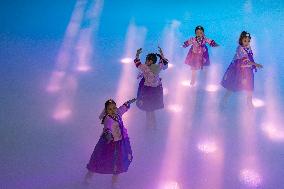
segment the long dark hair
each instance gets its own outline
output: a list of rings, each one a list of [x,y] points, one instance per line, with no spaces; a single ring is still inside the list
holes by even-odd
[[[247,31],[242,31],[239,38],[239,45],[243,45],[242,42],[243,39],[247,37],[250,39],[251,39],[250,33],[246,32]]]
[[[107,115],[107,107],[111,104],[115,104],[116,106],[116,102],[112,99],[110,99],[106,101],[105,104],[105,110],[104,108],[105,112],[105,115],[103,116],[101,124],[104,124],[105,119]]]

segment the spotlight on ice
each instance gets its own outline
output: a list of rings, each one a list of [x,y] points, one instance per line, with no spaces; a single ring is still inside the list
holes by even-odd
[[[267,137],[268,138],[273,141],[280,142],[284,141],[284,130],[283,128],[279,128],[279,127],[273,124],[270,123],[262,125],[262,130],[263,132]]]
[[[132,58],[127,57],[122,59],[121,58],[121,63],[125,64],[129,64],[134,61],[133,60]]]
[[[191,85],[189,80],[183,80],[181,83],[183,86],[190,87]]]
[[[213,141],[203,141],[197,144],[197,146],[198,150],[203,153],[208,154],[216,152],[217,148],[217,146],[215,142]]]
[[[262,178],[260,174],[255,170],[251,169],[243,169],[240,171],[239,178],[240,182],[249,187],[258,187],[260,186],[262,182]]]
[[[265,104],[263,100],[262,102],[262,100],[257,98],[253,98],[252,101],[252,102],[255,108],[256,106],[256,108],[263,107]]]
[[[164,87],[163,89],[163,93],[164,95],[168,95],[169,92],[167,88]]]
[[[177,104],[172,104],[174,105],[169,105],[168,108],[168,110],[174,112],[174,113],[178,113],[182,111],[182,106],[181,106]]]
[[[221,88],[217,85],[211,84],[209,85],[207,85],[205,89],[206,91],[211,92],[215,92],[219,90]]]
[[[173,64],[169,63],[168,66],[168,68],[173,68],[175,66]]]
[[[179,186],[178,182],[174,181],[167,181],[169,182],[165,182],[160,185],[159,189],[181,189],[180,184]]]
[[[67,119],[71,116],[72,112],[70,108],[64,105],[59,105],[59,106],[55,111],[53,115],[53,117],[54,119],[59,121],[60,120],[62,121]]]
[[[83,72],[87,72],[91,70],[91,67],[87,65],[81,65],[76,68],[78,70],[76,71]]]

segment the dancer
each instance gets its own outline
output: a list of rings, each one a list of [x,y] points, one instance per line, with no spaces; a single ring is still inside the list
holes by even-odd
[[[103,132],[98,142],[95,147],[88,164],[87,165],[88,172],[86,174],[84,182],[88,184],[93,174],[93,173],[108,174],[112,174],[112,183],[113,187],[117,183],[118,175],[119,174],[127,171],[130,164],[133,158],[129,139],[126,128],[124,126],[122,119],[122,115],[130,108],[130,104],[136,101],[136,99],[133,99],[126,102],[121,106],[118,109],[114,100],[111,99],[105,102],[105,107],[103,111],[100,116],[101,122],[104,125]]]
[[[221,102],[221,106],[223,107],[226,105],[228,98],[233,92],[242,91],[246,91],[247,95],[247,104],[249,108],[253,108],[252,100],[252,96],[254,88],[254,71],[256,72],[258,68],[264,67],[260,64],[255,63],[253,56],[253,53],[250,46],[251,37],[250,33],[244,31],[240,34],[239,41],[239,45],[236,50],[235,56],[234,56],[233,60],[227,69],[223,77],[221,84],[227,90]]]
[[[162,49],[158,46],[159,54],[153,53],[148,54],[146,58],[145,64],[141,63],[139,56],[142,52],[142,48],[138,49],[136,53],[136,57],[134,61],[136,66],[141,72],[138,78],[142,78],[139,84],[137,95],[137,100],[136,105],[137,103],[138,108],[146,112],[146,121],[148,126],[155,127],[156,123],[155,111],[159,109],[164,109],[163,96],[163,92],[162,81],[159,75],[160,71],[168,68],[168,60],[164,56]],[[158,64],[156,64],[158,56],[160,60]]]
[[[207,42],[211,47],[215,47],[219,46],[214,40],[207,38],[204,34],[204,28],[201,26],[197,26],[195,29],[195,37],[192,37],[188,40],[184,42],[183,47],[185,48],[191,45],[191,47],[189,51],[185,60],[185,64],[189,65],[191,69],[191,78],[190,85],[193,87],[196,81],[196,76],[197,70],[201,70],[205,66],[209,66],[210,64],[208,49],[206,45]]]

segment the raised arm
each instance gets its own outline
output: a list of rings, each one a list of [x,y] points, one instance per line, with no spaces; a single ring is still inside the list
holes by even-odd
[[[142,52],[142,48],[139,48],[136,52],[136,58],[134,59],[139,59],[139,57]]]
[[[167,69],[168,67],[168,60],[165,58],[162,50],[161,47],[158,46],[159,52],[160,53],[156,55],[159,56],[160,60],[159,61],[160,69],[163,70]]]
[[[139,54],[138,57],[136,53],[136,57],[134,61],[134,62],[137,68],[142,72],[144,77],[150,79],[148,80],[153,80],[155,77],[154,73],[148,68],[150,67],[146,65],[141,63],[140,59],[139,58]],[[138,53],[138,50],[137,51]]]
[[[136,101],[136,98],[135,98],[133,99],[132,99],[126,102],[121,106],[118,108],[118,114],[122,116],[125,112],[127,112],[130,107],[130,105]]]

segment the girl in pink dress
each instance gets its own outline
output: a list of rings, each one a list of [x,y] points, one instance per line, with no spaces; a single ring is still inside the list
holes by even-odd
[[[184,42],[183,47],[185,48],[191,45],[191,47],[189,51],[185,60],[185,64],[189,65],[191,68],[192,73],[191,76],[191,80],[190,85],[192,86],[195,84],[196,80],[196,71],[201,69],[205,66],[209,66],[210,64],[208,49],[206,45],[208,43],[211,47],[215,47],[219,45],[213,40],[208,38],[204,35],[204,29],[202,26],[198,26],[195,28],[195,32],[196,36],[191,38]]]

